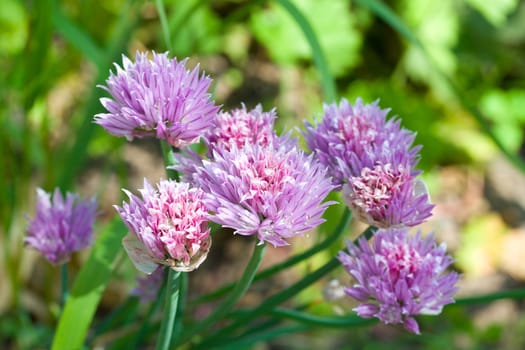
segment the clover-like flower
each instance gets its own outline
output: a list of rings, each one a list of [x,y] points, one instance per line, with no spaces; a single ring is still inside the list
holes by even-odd
[[[306,130],[304,134],[308,147],[329,170],[329,174],[339,191],[349,176],[359,176],[364,167],[374,167],[378,161],[385,163],[394,161],[398,163],[407,159],[409,168],[414,167],[418,161],[417,155],[421,146],[412,146],[415,138],[415,134],[401,127],[399,119],[391,118],[387,120],[386,116],[389,110],[379,108],[377,101],[371,104],[363,104],[362,99],[358,99],[353,107],[346,99],[342,99],[339,105],[335,104],[324,105],[324,112],[322,120],[313,125],[309,123],[305,123]]]
[[[122,67],[116,65],[116,75],[112,71],[106,82],[108,86],[100,86],[108,92],[112,98],[100,98],[101,102],[108,112],[97,114],[94,120],[110,133],[117,136],[124,136],[129,140],[138,137],[152,136],[165,140],[173,146],[179,148],[198,142],[199,138],[211,127],[215,116],[219,108],[210,99],[211,95],[207,91],[212,80],[204,75],[199,75],[198,67],[190,71],[185,68],[186,60],[178,62],[176,58],[169,59],[167,53],[161,54],[153,53],[151,61],[146,54],[137,52],[135,56],[135,63],[123,55]]]
[[[122,207],[114,206],[128,228],[130,232],[123,240],[124,247],[137,269],[150,274],[161,264],[166,265],[178,271],[191,271],[197,268],[205,259],[211,245],[210,230],[208,226],[208,212],[204,203],[205,193],[200,189],[192,188],[186,183],[180,183],[170,180],[161,180],[157,185],[157,190],[146,180],[144,180],[144,188],[139,190],[142,199],[126,190],[122,190],[129,196],[129,204],[124,202]]]
[[[330,202],[321,203],[333,188],[323,166],[315,161],[312,156],[307,156],[301,151],[285,142],[281,147],[246,144],[241,148],[233,147],[229,150],[214,152],[213,159],[203,161],[201,166],[196,168],[196,174],[193,178],[197,185],[210,195],[207,201],[211,214],[210,220],[235,230],[235,233],[243,235],[256,235],[261,242],[265,241],[275,246],[288,245],[286,239],[302,234],[324,222],[322,215]]]
[[[415,236],[410,236],[405,229],[394,228],[390,229],[378,229],[371,244],[364,237],[360,238],[357,245],[347,242],[348,253],[343,251],[339,253],[338,258],[346,270],[355,280],[355,284],[345,289],[345,293],[362,303],[353,310],[362,318],[369,318],[376,317],[386,324],[403,324],[405,328],[411,332],[419,334],[419,326],[414,316],[421,314],[436,315],[440,313],[444,305],[454,302],[453,296],[458,289],[455,285],[459,279],[459,275],[455,272],[446,272],[447,268],[452,264],[453,260],[446,252],[446,246],[442,244],[438,246],[431,234],[424,238],[419,231]]]
[[[28,245],[40,252],[47,260],[53,264],[61,264],[68,261],[72,253],[80,250],[88,246],[92,242],[93,230],[93,226],[97,213],[97,203],[95,197],[88,199],[81,199],[78,194],[68,192],[64,198],[59,189],[55,189],[52,198],[50,193],[38,188],[37,193],[36,213],[34,219],[30,220],[27,230],[27,236],[24,241]]]
[[[379,164],[372,168],[364,167],[359,176],[350,177],[347,184],[344,184],[342,192],[344,201],[361,220],[373,226],[384,228],[400,226],[417,226],[430,216],[435,205],[431,204],[427,188],[424,182],[411,174],[411,170],[401,165],[394,167],[391,163],[386,164]]]
[[[272,144],[275,138],[277,137],[273,128],[276,117],[275,109],[264,113],[260,104],[251,110],[247,110],[243,104],[241,108],[234,109],[229,112],[222,111],[217,114],[215,118],[214,128],[209,131],[206,137],[209,149],[209,154],[212,155],[214,149],[223,149],[230,150],[234,144],[237,148],[241,148],[246,144],[257,144],[264,146]]]

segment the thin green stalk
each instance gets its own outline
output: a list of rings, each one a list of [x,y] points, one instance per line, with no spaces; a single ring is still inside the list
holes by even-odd
[[[522,172],[525,173],[525,161],[516,154],[506,148],[497,136],[486,119],[476,106],[470,103],[462,90],[457,85],[435,62],[424,47],[421,41],[414,35],[410,29],[394,11],[383,2],[376,0],[356,0],[360,5],[366,7],[396,30],[410,42],[420,50],[428,61],[458,99],[461,103],[470,113],[475,119],[481,128],[489,137],[503,154]]]
[[[102,334],[115,327],[119,327],[123,324],[127,324],[130,319],[135,319],[136,314],[136,310],[139,304],[138,297],[128,297],[125,302],[116,308],[111,311],[95,328],[88,338],[86,343],[91,344],[93,343],[93,340]]]
[[[161,323],[161,326],[156,346],[156,350],[166,350],[170,349],[170,345],[175,322],[177,311],[179,292],[180,273],[170,268],[169,270],[166,288],[166,303],[164,309],[164,316]]]
[[[327,61],[316,34],[308,20],[292,2],[288,0],[276,0],[293,18],[303,32],[311,48],[314,62],[318,70],[320,75],[322,88],[324,96],[325,102],[333,102],[336,100],[337,96],[336,88],[334,80],[330,72]]]
[[[174,151],[172,147],[168,142],[164,140],[160,140],[161,148],[165,166],[169,166],[175,164],[176,162],[174,156]],[[178,172],[172,169],[166,169],[166,173],[168,178],[171,179],[175,179],[173,180],[179,181],[179,176]]]
[[[67,263],[63,263],[60,267],[61,277],[61,291],[60,304],[61,308],[63,308],[65,304],[68,294],[68,270]]]
[[[450,304],[449,306],[469,305],[471,304],[486,303],[502,299],[525,299],[525,288],[517,289],[498,292],[485,294],[477,296],[466,297],[458,298],[454,304]]]
[[[275,265],[262,271],[255,276],[254,282],[267,278],[299,263],[322,251],[330,246],[334,243],[346,232],[351,221],[352,215],[350,210],[346,207],[343,213],[341,221],[332,234],[327,237],[326,239],[303,252],[292,257],[281,263]],[[225,294],[233,288],[234,284],[229,284],[213,292],[207,294],[193,301],[191,304],[197,304],[214,300]]]
[[[248,324],[259,317],[272,310],[285,301],[291,298],[336,268],[341,265],[338,259],[335,256],[324,265],[301,279],[286,289],[270,297],[260,304],[260,305],[249,312],[241,315],[234,321],[231,324],[220,330],[220,332],[210,336],[209,339],[213,339],[225,334],[233,334],[237,328]],[[368,240],[377,229],[374,227],[370,226],[360,235],[353,241],[356,243],[360,236],[364,235]]]
[[[172,49],[169,28],[165,9],[164,5],[163,0],[156,0],[155,2],[159,16],[163,33],[164,39],[167,48],[171,53]]]
[[[188,273],[181,273],[180,279],[179,298],[178,312],[180,313],[181,317],[177,318],[175,322],[173,339],[175,340],[179,338],[182,332],[182,327],[183,329],[182,322],[184,313],[186,305],[187,292],[188,288]]]
[[[142,340],[147,333],[150,327],[152,327],[151,320],[153,316],[157,311],[161,305],[161,301],[164,296],[166,292],[166,283],[163,284],[157,296],[157,298],[150,306],[149,310],[144,318],[141,322],[141,326],[134,339],[133,339],[131,348],[139,348]],[[178,310],[179,314],[183,313]],[[175,319],[177,321],[180,317]]]
[[[59,175],[58,184],[63,190],[67,190],[71,188],[78,172],[81,170],[87,159],[87,146],[94,134],[96,125],[93,122],[93,116],[99,112],[101,107],[99,100],[104,94],[103,90],[95,86],[91,92],[88,101],[84,107],[83,120],[81,125],[75,135],[74,142],[71,148],[66,150],[64,156],[63,163],[69,166],[62,167]],[[104,62],[100,64],[109,70],[112,62],[116,61],[124,50],[133,31],[132,29],[138,21],[138,6],[135,5],[136,0],[128,0],[127,5],[122,10],[123,15],[117,23],[115,31],[111,36],[110,42],[104,53]],[[100,70],[97,75],[96,82],[101,83],[107,78],[107,71]]]
[[[311,327],[307,325],[291,325],[293,326],[278,327],[274,327],[266,331],[256,332],[246,334],[236,337],[232,337],[220,340],[216,342],[205,345],[199,345],[194,348],[194,350],[209,349],[211,348],[216,349],[225,349],[229,350],[244,349],[250,348],[253,344],[261,342],[266,342],[284,335],[288,335],[295,333],[309,330]]]
[[[226,315],[240,298],[243,296],[253,281],[255,274],[263,258],[266,247],[266,244],[257,244],[256,242],[251,258],[246,267],[243,274],[228,297],[205,319],[186,331],[180,341],[179,345],[184,343],[207,328],[209,326],[216,322]]]
[[[343,328],[361,326],[372,324],[377,322],[377,319],[368,319],[362,318],[356,315],[336,316],[322,316],[314,315],[296,310],[280,308],[272,309],[271,315],[280,319],[290,319],[302,323],[318,327]]]

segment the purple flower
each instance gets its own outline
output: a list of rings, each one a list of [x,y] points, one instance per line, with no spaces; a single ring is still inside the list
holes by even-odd
[[[132,295],[139,297],[141,302],[149,302],[154,300],[159,297],[158,293],[161,287],[164,280],[165,275],[165,271],[164,266],[158,266],[152,273],[136,278],[137,286],[131,292]]]
[[[234,147],[214,153],[213,160],[204,160],[201,167],[196,167],[196,174],[193,178],[197,185],[210,195],[207,201],[209,209],[213,214],[210,219],[226,227],[234,229],[236,233],[243,235],[257,235],[259,240],[268,242],[275,246],[287,245],[286,239],[302,234],[324,222],[322,215],[330,202],[321,203],[333,188],[323,166],[315,162],[312,156],[307,156],[285,141],[280,147],[247,144],[241,149]]]
[[[112,98],[101,98],[101,102],[108,112],[95,115],[95,122],[99,124],[112,134],[118,136],[125,136],[129,141],[135,137],[154,136],[165,140],[175,147],[180,148],[197,142],[211,126],[215,115],[219,108],[210,99],[211,95],[207,92],[211,79],[203,75],[199,76],[198,67],[191,71],[185,69],[186,60],[179,62],[175,59],[169,59],[167,53],[161,54],[154,53],[151,61],[146,54],[137,52],[135,56],[135,62],[131,62],[127,57],[123,56],[123,67],[116,65],[116,74],[110,73],[106,86],[100,86],[109,92]]]
[[[445,244],[437,245],[432,235],[422,238],[420,232],[411,238],[405,229],[379,229],[374,236],[374,240],[371,244],[362,236],[357,245],[347,242],[348,253],[341,251],[338,258],[346,270],[357,281],[353,286],[345,289],[346,293],[362,303],[353,310],[360,316],[366,318],[376,317],[386,324],[395,323],[403,324],[405,328],[414,333],[419,334],[419,327],[414,316],[420,314],[435,315],[440,313],[444,305],[454,302],[452,297],[458,288],[454,286],[459,279],[459,275],[455,272],[445,273],[446,268],[450,266],[453,260],[446,252]]]
[[[78,194],[67,193],[65,199],[57,187],[52,196],[38,187],[37,192],[36,214],[34,219],[30,221],[27,231],[27,236],[24,240],[26,244],[31,246],[45,256],[48,261],[54,264],[61,264],[68,261],[72,253],[82,249],[91,244],[92,240],[93,226],[97,213],[97,203],[94,197],[90,199],[82,200]]]
[[[207,209],[204,204],[205,195],[202,190],[190,187],[187,183],[180,183],[170,180],[161,180],[157,185],[156,191],[145,178],[143,189],[139,190],[142,199],[126,190],[123,191],[129,196],[129,204],[124,202],[122,207],[114,206],[130,231],[129,235],[123,239],[123,244],[136,267],[143,272],[150,273],[156,269],[158,264],[167,265],[178,271],[190,271],[195,269],[205,260],[211,244],[211,240],[209,234]]]
[[[432,215],[433,206],[430,201],[427,188],[423,181],[415,178],[409,169],[400,165],[394,168],[390,162],[385,165],[379,164],[372,168],[364,167],[359,176],[352,177],[348,180],[348,184],[343,184],[343,198],[345,202],[361,220],[377,227],[385,228],[399,226],[416,226]]]
[[[315,127],[307,123],[305,137],[309,147],[320,161],[328,168],[338,190],[342,189],[345,202],[361,220],[378,227],[405,226],[415,226],[430,216],[433,208],[425,185],[422,180],[416,179],[420,172],[414,168],[418,161],[420,146],[412,146],[416,134],[400,127],[400,120],[386,118],[388,110],[381,110],[376,103],[364,105],[359,98],[353,107],[344,98],[338,107],[336,104],[326,105],[323,119]]]
[[[229,151],[234,147],[239,149],[243,147],[247,144],[257,144],[263,146],[278,144],[282,141],[286,140],[291,147],[295,146],[295,140],[292,140],[287,137],[278,137],[273,129],[276,114],[274,108],[269,112],[263,112],[261,105],[257,105],[253,110],[247,110],[243,104],[241,108],[235,109],[230,112],[220,112],[215,116],[214,125],[208,132],[205,139],[208,148],[207,157],[212,159],[215,152]],[[188,149],[174,155],[178,165],[168,167],[168,169],[175,169],[181,173],[183,181],[195,184],[194,177],[196,173],[196,168],[202,166],[203,157],[191,149]]]
[[[252,110],[248,111],[243,104],[241,108],[235,109],[230,112],[221,112],[216,115],[215,120],[215,127],[211,129],[206,137],[209,149],[209,154],[212,155],[214,149],[224,149],[229,150],[234,146],[241,148],[246,144],[257,144],[263,146],[273,144],[274,139],[277,137],[273,129],[274,123],[276,117],[275,108],[268,112],[263,112],[261,105],[259,104]]]
[[[322,120],[313,125],[305,123],[306,130],[304,134],[308,146],[322,164],[327,167],[335,185],[340,189],[350,176],[359,176],[364,167],[373,168],[377,162],[388,163],[407,163],[408,168],[413,168],[417,163],[420,146],[412,147],[416,134],[400,127],[400,120],[393,118],[386,120],[388,110],[383,110],[378,107],[377,101],[371,104],[363,104],[362,99],[358,99],[353,107],[346,99],[342,99],[340,105],[334,104],[324,105],[324,114]]]

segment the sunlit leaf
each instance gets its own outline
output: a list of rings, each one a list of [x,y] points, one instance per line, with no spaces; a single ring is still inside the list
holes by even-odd
[[[465,0],[468,4],[477,10],[493,25],[497,27],[505,23],[508,15],[516,8],[518,4],[518,0],[493,0],[489,1],[483,0]]]
[[[320,41],[321,46],[327,58],[331,73],[339,76],[359,62],[359,51],[362,39],[360,34],[355,27],[355,20],[349,7],[348,1],[342,0],[334,0],[327,2],[312,0],[292,1],[310,22]],[[272,5],[253,14],[251,20],[251,26],[255,36],[266,48],[271,57],[278,62],[290,64],[303,60],[312,60],[311,49],[299,27],[284,9],[272,3]]]
[[[468,275],[480,277],[495,272],[501,252],[502,237],[506,231],[506,227],[500,216],[496,214],[488,214],[483,216],[474,218],[463,228],[460,247],[455,254],[458,266]]]
[[[456,57],[452,49],[457,42],[459,30],[458,3],[456,0],[445,0],[441,1],[427,0],[415,1],[405,0],[401,8],[402,16],[405,20],[407,25],[412,28],[416,37],[418,37],[429,56],[434,62],[429,62],[419,48],[413,44],[408,47],[403,60],[404,66],[408,74],[413,78],[431,85],[439,94],[447,94],[447,88],[440,75],[435,72],[432,65],[435,64],[446,74],[450,76],[454,71],[456,67]]]
[[[13,0],[3,0],[2,3],[0,13],[0,55],[5,54],[14,54],[22,50],[27,40],[28,30],[27,16],[21,2]]]
[[[121,241],[126,231],[126,228],[120,219],[115,219],[98,237],[92,249],[90,256],[80,271],[76,278],[59,321],[53,342],[52,349],[56,350],[69,349],[80,349],[86,336],[88,329],[96,310],[101,297],[112,275],[115,261],[119,253],[123,252]]]

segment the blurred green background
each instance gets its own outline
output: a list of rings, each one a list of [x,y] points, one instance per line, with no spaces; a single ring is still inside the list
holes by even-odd
[[[94,114],[104,111],[98,100],[104,93],[96,84],[102,84],[123,54],[133,56],[136,50],[166,51],[171,46],[170,56],[188,57],[214,79],[213,96],[226,109],[261,103],[265,109],[277,108],[279,130],[291,130],[320,115],[323,102],[332,98],[322,88],[322,77],[311,48],[297,21],[276,1],[225,1],[165,0],[170,45],[166,44],[155,1],[121,0],[97,1],[3,0],[0,4],[0,130],[1,163],[0,174],[0,349],[32,349],[49,347],[57,317],[58,272],[34,252],[23,247],[27,215],[32,215],[36,187],[78,191],[85,195],[98,194],[102,213],[99,227],[115,216],[111,206],[121,201],[120,188],[137,188],[145,175],[154,181],[164,174],[158,145],[140,139],[131,143],[110,135],[92,122]],[[417,143],[424,145],[420,165],[437,206],[434,217],[424,226],[447,243],[463,274],[462,295],[496,291],[509,287],[525,287],[525,183],[523,171],[525,116],[525,2],[516,0],[403,0],[399,1],[293,0],[295,5],[311,25],[322,49],[339,98],[376,101],[402,119],[403,126],[417,132]],[[405,349],[520,349],[525,348],[525,317],[523,301],[504,300],[481,306],[448,307],[439,319],[422,318],[425,336],[415,337],[379,326],[356,330],[329,330],[283,337],[271,345],[260,344],[262,348],[331,348],[388,349],[395,345]],[[120,269],[115,284],[105,293],[101,313],[107,312],[127,294],[133,283],[133,271],[128,267]],[[349,307],[320,301],[319,312],[331,312],[338,307],[349,313]],[[73,276],[86,255],[77,253],[70,266]],[[387,4],[398,17],[383,17],[379,4]],[[310,300],[315,297],[312,291],[300,297]]]

